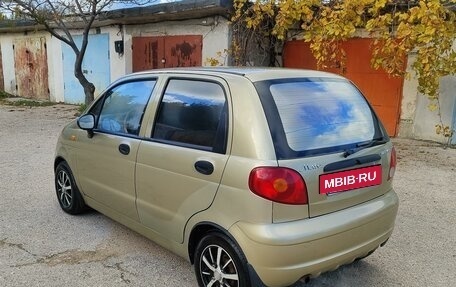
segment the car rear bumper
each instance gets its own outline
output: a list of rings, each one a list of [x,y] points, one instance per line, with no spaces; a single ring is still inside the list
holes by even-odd
[[[247,259],[266,286],[287,286],[306,276],[313,277],[319,276],[323,272],[335,269],[344,264],[350,263],[355,259],[366,255],[374,250],[388,239],[393,231],[394,223],[398,207],[398,198],[394,190],[390,190],[387,194],[351,208],[309,219],[283,223],[257,225],[244,222],[239,222],[230,228],[230,232],[238,242],[245,254]]]

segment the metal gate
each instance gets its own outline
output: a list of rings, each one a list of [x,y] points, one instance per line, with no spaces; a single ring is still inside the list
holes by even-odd
[[[390,136],[396,136],[398,131],[398,126],[400,115],[400,108],[402,96],[403,78],[389,76],[385,71],[379,70],[374,70],[371,66],[370,62],[372,55],[371,45],[373,40],[364,38],[357,38],[341,43],[342,47],[346,53],[346,65],[343,69],[339,68],[329,68],[325,71],[341,74],[354,82],[364,94],[373,107],[385,126]],[[291,41],[286,43],[284,51],[284,66],[298,68],[317,69],[316,61],[310,50],[309,44],[302,41]]]
[[[46,41],[44,37],[37,38],[33,38],[17,39],[13,41],[15,71],[16,87],[16,95],[21,97],[45,100],[49,100],[48,66],[47,62]]]
[[[145,37],[133,37],[133,72],[141,71],[151,69],[174,67],[179,67],[202,66],[202,35],[184,35],[182,36],[167,36]]]
[[[87,49],[82,64],[82,69],[87,79],[95,85],[95,97],[108,86],[110,82],[110,69],[109,46],[109,34],[94,34],[89,36]],[[62,55],[64,84],[64,99],[65,103],[80,104],[85,102],[85,95],[82,87],[74,75],[74,65],[76,57],[73,50],[67,44],[62,44]],[[82,43],[82,35],[73,36],[76,46],[80,47]]]

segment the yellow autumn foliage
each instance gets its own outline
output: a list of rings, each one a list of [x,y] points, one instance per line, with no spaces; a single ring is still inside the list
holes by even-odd
[[[452,46],[456,36],[455,13],[449,8],[451,3],[456,3],[456,0],[449,0],[445,1],[435,0],[402,1],[392,0],[332,0],[328,1],[314,0],[234,0],[235,11],[232,21],[236,22],[243,21],[249,29],[255,30],[266,35],[272,35],[281,41],[286,41],[291,32],[299,31],[304,41],[311,42],[310,46],[319,66],[324,66],[334,62],[344,65],[344,51],[337,44],[354,36],[358,29],[366,29],[374,40],[374,51],[372,61],[372,66],[377,69],[383,69],[393,75],[404,76],[404,61],[411,52],[416,53],[416,61],[412,64],[419,83],[419,91],[432,99],[437,99],[439,90],[439,80],[441,76],[455,74],[456,70],[456,53]],[[264,30],[264,20],[274,24],[268,32]]]

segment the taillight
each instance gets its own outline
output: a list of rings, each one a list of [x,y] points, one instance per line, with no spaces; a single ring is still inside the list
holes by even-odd
[[[388,176],[388,180],[392,179],[394,176],[397,163],[397,160],[396,151],[394,147],[392,147],[391,153],[390,164]]]
[[[288,168],[274,167],[259,167],[252,170],[249,177],[249,187],[252,192],[262,197],[276,202],[288,204],[308,204],[308,198],[306,185],[300,174],[294,170]]]

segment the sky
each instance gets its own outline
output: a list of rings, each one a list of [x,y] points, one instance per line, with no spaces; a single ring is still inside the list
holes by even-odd
[[[113,5],[112,5],[110,9],[111,10],[118,9],[136,7],[140,5],[134,4],[117,3]],[[148,5],[164,3],[175,2],[179,0],[154,0],[156,1],[150,0],[152,1],[141,1],[145,3],[145,4],[141,6],[148,6]],[[152,3],[147,3],[147,2],[151,2]]]

